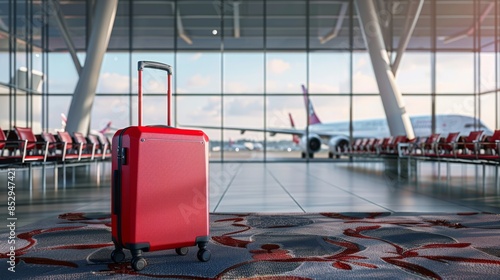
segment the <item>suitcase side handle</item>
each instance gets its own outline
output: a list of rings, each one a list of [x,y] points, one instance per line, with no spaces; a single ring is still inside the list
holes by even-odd
[[[169,65],[163,63],[152,61],[139,61],[138,64],[138,71],[142,71],[145,68],[150,68],[167,71],[169,75],[172,75],[172,67]]]
[[[171,85],[172,67],[169,65],[163,63],[151,61],[138,61],[138,126],[142,126],[143,97],[142,88],[142,72],[144,68],[150,68],[167,71],[168,75],[167,76],[167,125],[171,127],[171,98],[172,94],[171,89]]]

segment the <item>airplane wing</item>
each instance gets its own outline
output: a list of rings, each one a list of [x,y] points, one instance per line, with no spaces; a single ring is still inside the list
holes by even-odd
[[[292,128],[274,128],[262,129],[254,128],[232,127],[225,127],[222,129],[227,130],[241,131],[239,132],[243,135],[246,131],[270,133],[271,136],[278,134],[298,135],[301,136],[306,134],[306,131],[304,130]],[[312,131],[309,132],[316,134],[322,138],[326,139],[345,134],[338,133]],[[199,128],[204,129],[216,129],[220,131],[221,127],[215,126],[207,126],[185,125],[179,125],[179,127]]]

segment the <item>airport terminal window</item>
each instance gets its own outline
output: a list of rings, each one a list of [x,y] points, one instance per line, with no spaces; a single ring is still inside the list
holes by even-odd
[[[260,97],[250,96],[227,96],[223,98],[224,114],[224,126],[231,127],[241,127],[256,128],[263,129],[264,125],[264,120],[263,116],[264,108],[264,98],[259,96]]]
[[[0,83],[10,84],[10,78],[9,67],[7,67],[9,64],[9,53],[7,52],[0,51],[0,65],[2,65],[2,67],[0,67]]]
[[[48,126],[46,131],[52,131],[59,130],[64,128],[62,121],[63,121],[61,113],[67,116],[69,107],[71,102],[71,95],[62,96],[64,95],[53,95],[48,97],[48,108],[47,112],[48,120]]]
[[[14,59],[15,63],[12,63],[11,67],[16,67],[16,71],[17,70],[22,67],[27,67],[27,61],[29,53],[26,52],[28,52],[25,44],[16,44],[16,53],[15,51]]]
[[[221,118],[222,104],[220,96],[183,96],[177,96],[176,101],[177,122],[180,126],[185,125],[193,125],[191,126],[200,125],[221,127]]]
[[[370,58],[367,52],[353,52],[353,70],[352,72],[353,94],[379,93],[377,82],[374,74],[373,69]]]
[[[43,98],[41,94],[39,93],[35,93],[30,96],[31,100],[31,113],[26,114],[32,118],[32,123],[28,125],[31,126],[34,132],[39,133],[41,133],[43,129],[42,120],[42,102]]]
[[[469,116],[473,116],[476,112],[477,108],[477,101],[473,95],[451,96],[440,95],[436,97],[436,114],[457,114]]]
[[[479,96],[480,106],[481,111],[480,112],[480,118],[487,127],[492,130],[498,127],[496,120],[496,106],[495,93],[489,93],[487,94],[483,94]]]
[[[353,96],[353,122],[363,120],[367,122],[359,122],[353,127],[353,131],[354,135],[363,135],[363,132],[368,129],[374,124],[370,123],[375,120],[385,122],[386,117],[382,102],[379,96]],[[388,129],[387,131],[381,130],[381,135],[388,134]]]
[[[223,68],[224,74],[223,79],[224,85],[223,90],[224,94],[239,94],[243,93],[260,94],[264,93],[264,54],[260,52],[258,53],[243,53],[239,52],[231,53],[226,52],[223,56]]]
[[[348,94],[350,91],[350,52],[315,52],[309,54],[309,78],[308,89],[310,94],[324,94],[341,93]]]
[[[0,128],[4,130],[9,129],[9,103],[9,96],[7,95],[0,94]]]
[[[425,95],[410,95],[404,94],[402,100],[404,103],[406,112],[411,116],[425,115],[430,116],[431,114],[431,99],[429,96]]]
[[[104,55],[103,61],[96,90],[97,93],[130,93],[130,77],[131,75],[129,67],[128,68],[130,55],[129,53],[109,52]]]
[[[432,115],[431,110],[431,98],[426,95],[403,95],[403,101],[405,105],[405,109],[410,117],[421,116],[426,116],[430,117]],[[427,136],[431,134],[431,128],[426,122],[422,127],[414,123],[413,128],[416,135],[423,135]]]
[[[479,53],[480,65],[480,80],[478,85],[479,87],[479,92],[485,92],[495,90],[497,87],[495,83],[495,58],[496,54],[493,52],[489,52],[485,53]]]
[[[91,129],[96,130],[100,130],[104,128],[108,122],[112,122],[111,126],[117,128],[125,127],[129,125],[130,114],[133,114],[131,118],[134,124],[137,124],[137,110],[136,112],[137,101],[132,98],[132,110],[130,104],[130,98],[127,96],[96,96],[94,102],[91,114]],[[143,116],[144,123],[147,124],[150,119],[156,115],[144,111]],[[144,99],[145,106],[149,106],[153,100],[149,97]]]
[[[181,94],[195,94],[204,93],[221,94],[221,53],[217,52],[183,52],[176,55],[176,72],[175,70],[177,84],[176,89],[176,93]]]
[[[292,94],[302,94],[300,84],[306,84],[307,80],[307,57],[306,53],[296,53],[268,52],[266,55],[266,86],[265,88],[267,93],[275,93],[279,94],[283,93]]]
[[[402,59],[395,76],[396,78],[396,83],[402,93],[429,94],[431,93],[431,77],[430,73],[431,69],[431,57],[430,53],[426,53],[420,52],[416,53],[407,51],[402,57]]]
[[[79,77],[78,73],[72,60],[70,54],[65,52],[60,53],[49,53],[48,58],[48,70],[47,81],[49,86],[48,91],[49,94],[72,94],[77,84]],[[85,54],[79,54],[78,56],[81,64],[83,65],[85,60]]]
[[[469,94],[474,93],[474,58],[472,53],[436,53],[436,93],[460,93]]]
[[[232,1],[176,1],[183,28],[178,29],[175,6],[171,2],[126,0],[119,2],[115,25],[101,71],[92,117],[92,130],[103,126],[110,120],[115,128],[136,124],[137,60],[160,61],[174,66],[174,122],[179,124],[214,126],[222,129],[204,129],[211,139],[211,159],[226,160],[298,158],[299,150],[290,135],[271,135],[258,132],[225,131],[223,127],[291,128],[288,113],[292,113],[296,128],[305,129],[307,117],[300,84],[306,85],[317,114],[322,123],[348,121],[351,109],[354,121],[385,118],[377,83],[359,26],[355,7],[350,7],[351,2],[338,2],[297,0],[236,2]],[[451,114],[478,115],[491,130],[499,123],[497,116],[500,75],[500,57],[496,50],[494,22],[500,11],[485,12],[495,1],[456,0],[451,7],[444,1],[426,2],[396,74],[396,81],[410,116],[431,114],[431,105],[435,97],[437,114]],[[10,84],[19,68],[27,66],[46,74],[48,108],[43,109],[49,130],[61,127],[61,113],[66,114],[79,77],[52,13],[49,17],[47,41],[42,38],[42,3],[30,1],[11,1],[18,8],[14,20],[9,20],[8,2],[0,2],[0,36],[18,34],[14,50],[9,49],[8,39],[0,42],[0,63],[0,83]],[[37,126],[41,119],[41,96],[26,97],[20,90],[12,100],[7,96],[9,88],[5,85],[2,89],[2,125],[23,124]],[[89,4],[85,1],[60,2],[62,10],[68,21],[69,32],[76,47],[81,64],[85,63],[85,50],[91,31],[86,29]],[[380,1],[375,3],[378,11],[389,11],[392,18],[380,16],[386,43],[392,45],[392,60],[402,35],[400,23],[404,23],[409,2],[387,3]],[[151,114],[144,113],[144,122],[165,123],[165,83],[159,83],[163,77],[146,74],[153,82],[145,84],[145,107]],[[468,29],[485,13],[481,29],[461,38],[449,38]],[[245,155],[228,151],[230,142],[243,145],[250,152]],[[333,32],[339,19],[343,19],[341,31],[330,39],[326,36]],[[9,123],[9,102],[16,105],[15,119]],[[354,127],[355,134],[375,123],[367,122]],[[27,26],[26,12],[33,13],[32,26]],[[432,47],[430,34],[435,34],[436,45]],[[318,157],[327,157],[324,146]],[[475,39],[478,52],[471,50]],[[239,35],[235,21],[239,17]],[[436,15],[435,27],[431,15]],[[431,76],[435,65],[436,77]],[[435,93],[431,87],[435,80]],[[11,56],[16,63],[8,62]],[[26,112],[33,105],[33,112]]]
[[[284,128],[288,129],[292,127],[289,115],[291,113],[296,129],[302,129],[306,127],[307,119],[306,112],[304,104],[304,100],[303,96],[297,95],[285,95],[281,96],[270,96],[266,97],[266,122],[267,128]],[[267,140],[280,139],[292,140],[291,139],[290,135],[277,135],[272,137]]]
[[[314,110],[318,117],[323,123],[342,122],[349,122],[350,100],[349,96],[331,95],[327,96],[310,96],[311,101],[314,106]],[[302,106],[303,113],[304,117],[306,112],[304,106]]]

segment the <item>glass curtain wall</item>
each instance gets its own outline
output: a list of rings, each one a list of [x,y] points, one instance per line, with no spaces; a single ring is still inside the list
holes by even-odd
[[[15,126],[28,127],[41,131],[43,124],[43,91],[45,76],[43,69],[44,62],[43,49],[43,40],[45,31],[46,5],[41,1],[25,1],[3,0],[0,4],[0,127],[7,132]]]
[[[91,120],[91,129],[99,130],[111,120],[113,129],[135,124],[137,111],[137,83],[136,64],[138,60],[154,60],[171,64],[174,69],[173,87],[174,91],[173,119],[178,126],[202,126],[211,139],[210,158],[215,161],[233,161],[301,160],[303,151],[294,135],[271,133],[275,130],[307,130],[310,117],[307,113],[302,88],[307,89],[316,114],[323,123],[335,123],[339,134],[351,137],[364,128],[359,123],[385,123],[385,115],[377,83],[361,30],[354,0],[336,1],[291,0],[213,1],[193,0],[157,1],[120,0],[115,23],[101,70]],[[500,63],[499,46],[500,2],[491,0],[426,0],[417,19],[416,14],[419,1],[374,1],[387,52],[392,62],[400,60],[399,67],[393,71],[409,116],[455,114],[477,117],[492,130],[500,127],[498,108],[500,104]],[[32,126],[37,133],[61,128],[62,115],[66,114],[78,79],[76,68],[57,22],[57,14],[46,0],[0,0],[0,127],[5,130],[17,126]],[[81,64],[85,62],[86,48],[92,27],[93,1],[76,0],[60,2],[59,8]],[[145,74],[145,124],[165,123],[165,80],[162,74],[153,72]],[[328,158],[328,145],[326,140],[314,159]],[[421,130],[428,135],[438,128],[435,123]],[[407,38],[407,45],[403,52],[397,51]],[[410,38],[405,37],[413,23],[414,28]],[[42,84],[38,76],[44,76]]]

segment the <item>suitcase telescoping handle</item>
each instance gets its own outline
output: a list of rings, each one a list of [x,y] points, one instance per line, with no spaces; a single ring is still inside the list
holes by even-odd
[[[172,66],[158,62],[150,61],[139,61],[138,64],[138,126],[142,126],[142,116],[143,106],[142,101],[143,97],[142,88],[142,72],[144,68],[150,68],[167,71],[167,125],[171,127],[171,86]]]

